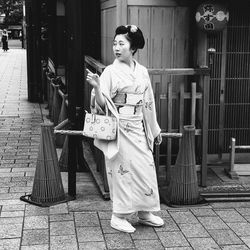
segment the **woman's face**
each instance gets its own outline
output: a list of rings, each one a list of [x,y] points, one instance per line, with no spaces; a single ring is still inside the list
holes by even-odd
[[[123,62],[127,62],[132,58],[132,54],[133,50],[131,50],[131,46],[129,41],[128,40],[125,35],[121,34],[120,35],[116,35],[114,40],[113,43],[113,51],[115,56],[118,60]]]

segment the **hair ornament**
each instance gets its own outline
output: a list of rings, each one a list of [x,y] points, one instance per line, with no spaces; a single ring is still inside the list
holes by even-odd
[[[133,33],[137,32],[138,28],[136,25],[125,25],[125,26],[128,30],[129,32]]]
[[[137,26],[133,25],[131,25],[130,30],[133,34],[134,33],[138,30]]]

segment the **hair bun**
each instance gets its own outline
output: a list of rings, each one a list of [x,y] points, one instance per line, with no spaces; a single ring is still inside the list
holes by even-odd
[[[131,46],[135,48],[136,49],[141,49],[144,47],[145,43],[144,37],[142,32],[137,26],[133,25],[129,25],[123,26],[124,25],[117,27],[116,32],[115,30],[115,35],[123,34],[127,34],[131,41]]]

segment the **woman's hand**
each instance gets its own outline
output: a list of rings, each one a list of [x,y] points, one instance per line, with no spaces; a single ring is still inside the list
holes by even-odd
[[[162,137],[160,132],[159,134],[155,139],[155,143],[156,145],[160,145],[162,141]]]
[[[86,70],[88,73],[86,79],[92,86],[94,88],[99,88],[100,86],[100,82],[98,74],[95,74],[90,71],[91,70],[86,69]]]

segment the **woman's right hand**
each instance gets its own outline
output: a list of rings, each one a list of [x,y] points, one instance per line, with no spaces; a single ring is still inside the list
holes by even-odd
[[[87,75],[86,80],[91,84],[93,88],[98,88],[100,87],[100,83],[99,76],[100,75],[92,73],[90,70],[86,69],[87,73]]]

